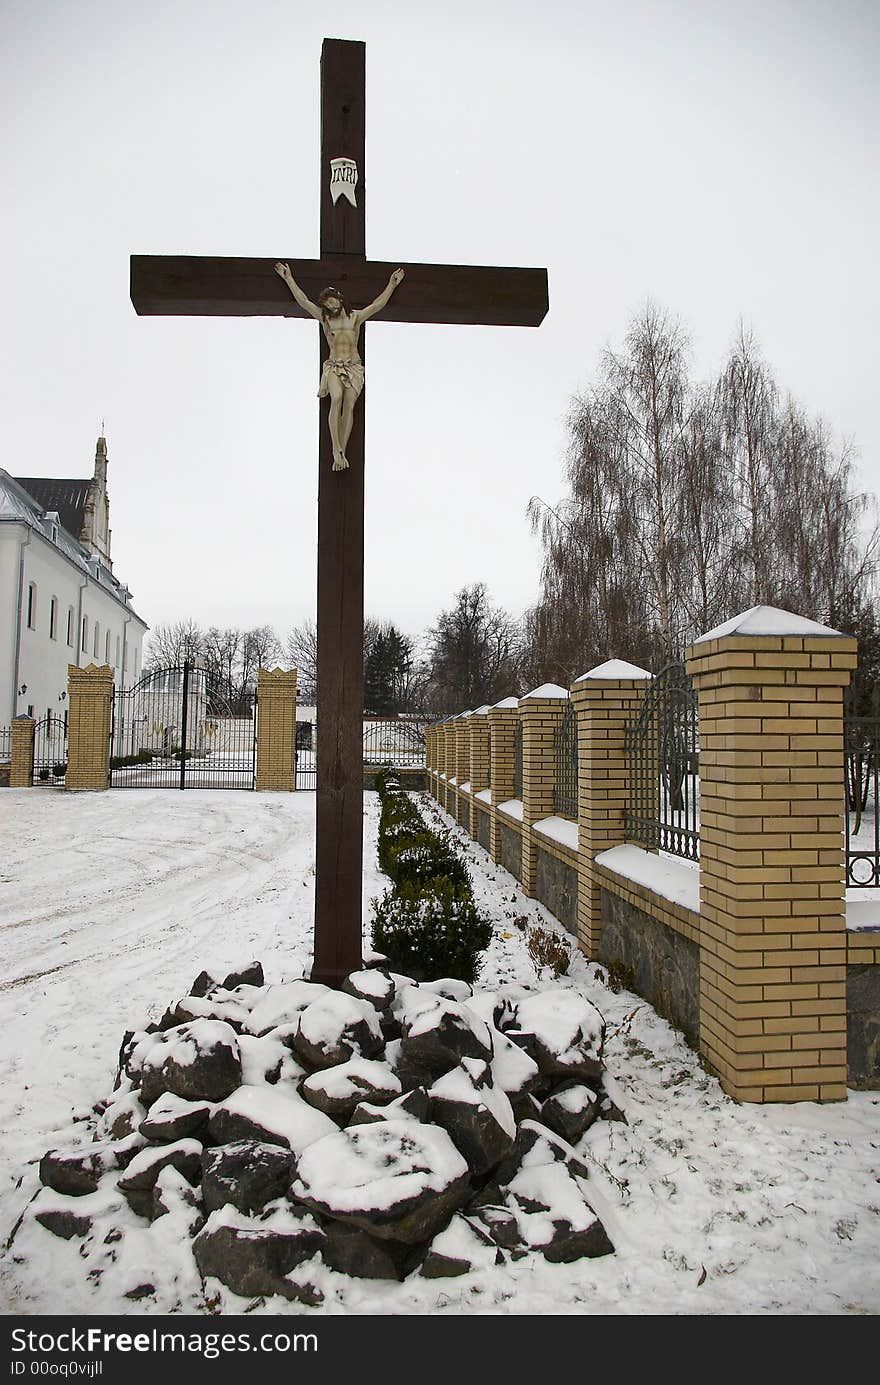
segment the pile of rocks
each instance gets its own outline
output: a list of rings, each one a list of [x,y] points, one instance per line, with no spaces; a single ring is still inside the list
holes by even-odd
[[[613,1248],[587,1197],[587,1170],[572,1147],[597,1118],[622,1118],[603,1090],[604,1021],[598,1011],[572,989],[485,991],[454,980],[417,984],[378,965],[350,976],[340,992],[303,979],[266,986],[259,962],[221,981],[204,974],[155,1026],[124,1036],[113,1099],[100,1105],[92,1143],[45,1154],[31,1214],[47,1229],[63,1237],[85,1236],[125,1201],[138,1218],[177,1217],[203,1278],[214,1277],[242,1296],[277,1294],[314,1303],[321,1298],[301,1269],[315,1256],[337,1271],[367,1278],[446,1277],[537,1253],[553,1263],[609,1253]]]

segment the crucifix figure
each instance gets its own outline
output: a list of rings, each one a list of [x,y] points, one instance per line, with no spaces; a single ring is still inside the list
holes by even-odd
[[[317,305],[311,302],[294,279],[287,264],[276,263],[275,270],[287,285],[296,302],[321,324],[329,347],[329,355],[323,366],[318,394],[319,399],[330,395],[329,427],[333,449],[333,471],[347,469],[349,464],[344,452],[352,430],[355,404],[364,386],[364,370],[358,350],[358,340],[362,324],[386,307],[394,291],[405,276],[400,267],[392,273],[386,288],[371,304],[360,310],[353,310],[339,291],[332,287],[325,288],[319,296]]]
[[[315,317],[314,307],[328,283],[337,286],[339,300],[374,305],[385,297],[381,321],[503,326],[539,326],[548,308],[547,275],[544,269],[405,264],[405,279],[388,295],[395,266],[367,260],[365,232],[365,44],[325,38],[321,62],[321,161],[320,260],[283,258],[310,308],[282,285],[272,259],[131,256],[131,298],[138,314]],[[363,747],[363,610],[364,393],[360,407],[349,409],[351,431],[340,452],[349,465],[332,472],[337,463],[328,425],[319,418],[316,804],[315,925],[312,979],[337,986],[362,963]],[[333,344],[324,331],[320,338],[321,375]],[[357,365],[363,369],[366,329],[356,342]]]

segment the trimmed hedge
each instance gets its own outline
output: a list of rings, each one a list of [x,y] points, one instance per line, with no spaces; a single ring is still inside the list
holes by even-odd
[[[372,945],[388,957],[392,967],[420,981],[449,977],[473,982],[481,964],[480,954],[492,938],[491,924],[480,916],[473,901],[470,876],[448,833],[431,831],[389,767],[375,777],[381,803],[378,850],[379,867],[394,883],[381,899],[373,901]]]

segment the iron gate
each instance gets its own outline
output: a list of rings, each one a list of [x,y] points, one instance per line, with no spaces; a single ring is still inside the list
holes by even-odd
[[[297,722],[295,737],[295,789],[300,790],[316,790],[316,755],[314,729],[314,722]]]
[[[150,671],[132,688],[114,693],[111,739],[110,786],[122,788],[160,788],[253,789],[255,785],[256,751],[256,698],[249,692],[233,703],[216,684],[209,671],[187,661],[183,665]]]
[[[34,756],[32,784],[38,786],[63,786],[67,767],[67,726],[65,717],[57,714],[51,714],[36,723],[34,730]]]

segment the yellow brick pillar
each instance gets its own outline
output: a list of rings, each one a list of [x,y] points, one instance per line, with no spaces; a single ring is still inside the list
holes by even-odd
[[[592,864],[596,854],[626,841],[625,822],[629,788],[629,771],[625,740],[626,727],[638,716],[652,674],[622,660],[610,660],[585,673],[571,686],[571,696],[577,720],[578,760],[578,942],[587,958],[597,957],[602,925],[599,884]]]
[[[487,715],[490,731],[490,784],[491,792],[490,851],[494,862],[500,862],[501,850],[497,804],[510,800],[514,793],[514,772],[515,738],[518,721],[518,698],[508,697],[491,706]]]
[[[463,791],[462,786],[470,782],[470,720],[472,712],[466,711],[459,714],[455,721],[455,775],[457,783],[454,815],[461,826],[470,832],[470,802],[467,792]]]
[[[297,684],[297,670],[269,670],[260,668],[258,672],[257,697],[257,754],[255,787],[259,791],[274,791],[289,792],[295,789],[296,698]]]
[[[488,704],[475,709],[470,719],[470,777],[472,794],[487,790],[489,783],[489,743]],[[471,834],[476,840],[478,828],[478,809],[474,800],[471,807]]]
[[[700,1044],[702,1052],[731,1096],[744,1101],[833,1100],[846,1096],[846,949],[845,914],[843,693],[856,662],[856,642],[814,622],[769,607],[756,607],[704,636],[687,651],[687,667],[698,691],[700,716],[701,856]]]
[[[110,742],[112,719],[113,677],[111,667],[90,665],[86,669],[68,665],[68,761],[64,789],[97,791],[106,790],[109,785]]]
[[[519,702],[519,714],[523,737],[522,750],[523,775],[522,798],[523,807],[522,830],[522,889],[527,896],[534,897],[537,865],[537,843],[533,838],[532,825],[554,813],[556,778],[555,734],[569,698],[568,691],[554,684],[545,684],[526,694]]]
[[[449,786],[448,781],[450,777],[454,777],[454,722],[452,718],[447,718],[440,727],[441,740],[440,771],[442,778],[439,785],[440,791],[439,795],[441,806],[447,811],[451,811],[450,807],[453,791]]]
[[[21,715],[14,718],[11,725],[11,754],[9,780],[9,788],[32,787],[34,764],[35,719],[25,715]]]

